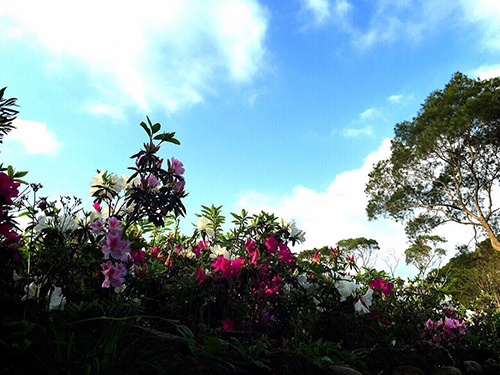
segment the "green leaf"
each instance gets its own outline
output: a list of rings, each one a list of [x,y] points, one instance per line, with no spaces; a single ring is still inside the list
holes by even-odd
[[[163,133],[158,135],[153,138],[155,140],[160,140],[164,142],[167,142],[179,145],[182,143],[175,138],[174,137],[175,133]]]
[[[158,132],[160,130],[161,126],[159,123],[157,123],[153,125],[152,128],[152,133],[154,134]]]
[[[140,125],[146,132],[151,138],[152,135],[151,131],[148,127],[144,122],[141,122]]]
[[[147,247],[148,244],[145,242],[135,242],[130,245],[130,247],[132,251],[136,251],[145,247]]]

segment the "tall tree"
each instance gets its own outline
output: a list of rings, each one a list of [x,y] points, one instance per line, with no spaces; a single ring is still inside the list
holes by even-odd
[[[363,237],[359,238],[355,238],[345,239],[338,242],[337,241],[337,245],[341,251],[350,253],[354,254],[358,266],[369,268],[373,267],[374,255],[376,251],[380,249],[379,245],[377,241],[373,239],[367,239]]]
[[[446,251],[438,246],[447,241],[443,238],[435,235],[422,235],[416,237],[414,241],[409,248],[405,250],[406,264],[412,264],[417,268],[419,277],[425,276],[426,271],[438,265],[441,259],[446,255]]]
[[[470,79],[461,73],[456,73],[444,89],[435,91],[429,95],[417,115],[412,121],[405,121],[395,125],[395,136],[391,144],[391,157],[376,163],[371,173],[365,191],[369,197],[367,212],[369,219],[375,219],[381,216],[388,216],[413,227],[421,225],[428,230],[449,221],[474,227],[487,235],[495,249],[500,251],[500,243],[496,236],[499,229],[499,205],[494,203],[494,190],[498,188],[500,173],[500,78],[485,80]]]

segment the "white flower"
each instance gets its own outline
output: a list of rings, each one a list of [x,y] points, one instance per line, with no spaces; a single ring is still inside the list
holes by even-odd
[[[37,224],[34,229],[35,233],[39,233],[44,229],[48,228],[47,216],[41,216],[36,219],[37,220]]]
[[[369,309],[372,303],[373,293],[373,289],[369,288],[366,293],[362,296],[360,298],[356,303],[354,307],[355,308],[355,312],[359,314],[365,313],[365,314],[370,312]]]
[[[35,284],[35,282],[32,282],[30,285],[25,287],[24,289],[25,293],[22,298],[23,302],[24,301],[27,299],[36,299],[39,297],[40,287],[39,285]]]
[[[360,286],[354,282],[345,280],[338,280],[340,281],[336,281],[334,285],[338,291],[340,293],[341,297],[340,301],[342,302],[346,300],[347,297],[352,296],[354,297],[357,289],[359,289]]]
[[[62,289],[59,287],[55,287],[55,288],[51,295],[50,300],[49,309],[50,311],[57,310],[63,310],[66,303],[66,299],[63,295],[62,293]]]
[[[213,229],[209,227],[210,222],[208,218],[202,216],[197,219],[198,225],[198,227],[197,227],[200,232],[204,232],[203,231],[209,235],[209,236],[213,236],[215,234],[214,233]]]
[[[220,245],[216,244],[210,248],[211,252],[210,257],[212,259],[214,259],[221,255],[223,255],[225,259],[229,260],[233,260],[233,258],[231,254],[226,248],[227,247],[221,247]]]
[[[306,291],[306,292],[310,294],[315,292],[319,287],[319,285],[317,284],[312,284],[307,281],[307,277],[304,275],[300,275],[297,279],[299,283]]]
[[[292,220],[283,225],[289,232],[291,237],[295,237],[301,243],[305,241],[305,236],[304,238],[305,233],[297,228],[295,222],[292,218]],[[284,223],[283,219],[281,223]]]

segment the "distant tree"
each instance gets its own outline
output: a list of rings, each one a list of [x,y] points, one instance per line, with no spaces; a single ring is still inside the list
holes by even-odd
[[[332,257],[332,252],[331,248],[327,246],[324,246],[320,248],[315,248],[301,251],[297,256],[297,260],[299,263],[304,262],[308,262],[312,260],[311,258],[315,256],[316,252],[320,255],[320,259],[321,263],[326,263],[327,265],[330,261]]]
[[[384,262],[388,268],[391,275],[394,279],[396,270],[401,260],[401,258],[392,248],[392,251],[390,250],[387,256],[386,256],[382,258]]]
[[[15,103],[17,99],[15,98],[5,99],[3,98],[6,87],[0,89],[0,144],[3,143],[3,137],[9,133],[9,132],[15,128],[12,123],[16,117],[19,112],[11,107],[17,106]]]
[[[341,251],[341,252],[354,254],[355,258],[356,264],[360,267],[372,268],[374,261],[374,255],[376,251],[380,249],[379,245],[377,241],[373,239],[367,239],[363,237],[359,238],[355,238],[345,239],[338,242],[337,241],[337,245]]]
[[[369,197],[367,212],[369,219],[387,216],[413,226],[416,233],[418,226],[434,228],[445,222],[454,222],[471,226],[488,236],[494,249],[500,251],[500,241],[495,237],[499,230],[499,204],[495,204],[493,191],[499,187],[500,175],[500,78],[485,80],[470,79],[461,73],[456,73],[444,89],[435,91],[428,96],[414,120],[401,122],[395,126],[395,136],[391,144],[391,157],[377,163],[371,173],[365,191]]]
[[[500,253],[494,250],[489,239],[479,243],[475,250],[470,252],[466,251],[459,251],[457,255],[450,259],[448,263],[442,267],[439,273],[442,275],[446,275],[445,286],[447,292],[455,297],[461,302],[466,305],[473,303],[475,307],[481,309],[493,305],[497,308],[500,308]]]
[[[416,237],[414,241],[409,248],[405,250],[406,264],[412,264],[417,268],[419,277],[424,277],[427,270],[437,266],[440,261],[446,254],[446,250],[438,247],[441,243],[447,242],[444,238],[434,235],[421,235]]]

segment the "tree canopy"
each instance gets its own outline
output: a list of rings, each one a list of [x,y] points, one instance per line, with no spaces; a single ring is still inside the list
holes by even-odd
[[[500,176],[500,78],[485,80],[471,79],[460,73],[456,73],[444,89],[432,92],[412,121],[405,121],[395,125],[395,135],[391,144],[391,157],[375,164],[365,190],[369,198],[367,213],[370,220],[385,216],[407,224],[413,233],[421,226],[428,230],[450,221],[470,226],[487,235],[495,249],[500,251],[500,243],[496,237],[499,229],[498,224],[500,206],[495,204],[494,199]]]
[[[380,249],[379,245],[377,241],[373,239],[367,239],[363,237],[359,238],[355,238],[345,239],[338,242],[337,241],[337,245],[342,252],[353,253],[356,258],[356,262],[360,262],[359,266],[369,268],[373,267],[373,263],[374,259],[373,256],[375,252]]]

